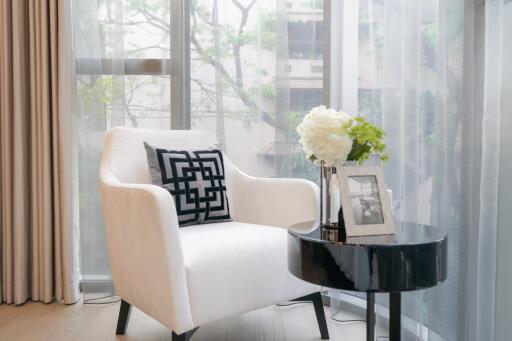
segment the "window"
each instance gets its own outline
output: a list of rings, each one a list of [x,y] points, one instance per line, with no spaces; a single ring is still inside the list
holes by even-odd
[[[297,21],[291,21],[294,17],[293,15],[288,23],[289,48],[290,58],[295,59],[322,59],[323,53],[323,21],[315,16],[316,12],[312,12],[313,17],[308,20],[306,19],[307,15],[305,13],[301,13],[300,17],[296,16],[295,17]]]
[[[312,73],[322,73],[323,71],[323,66],[316,65],[312,65],[310,69]]]
[[[105,0],[101,1],[75,0],[76,57],[77,129],[77,155],[80,166],[78,175],[81,263],[82,279],[96,281],[110,277],[103,230],[103,221],[97,177],[102,150],[105,130],[115,126],[124,125],[135,127],[156,128],[171,128],[171,95],[170,2],[166,0],[154,0],[142,2]]]
[[[322,1],[300,0],[287,1],[281,8],[276,1],[185,0],[75,0],[75,26],[78,116],[77,120],[79,179],[82,273],[86,279],[108,278],[110,273],[103,234],[101,208],[97,177],[104,134],[107,129],[121,125],[144,128],[180,128],[207,129],[214,132],[228,155],[243,170],[252,175],[273,177],[280,176],[317,179],[317,169],[303,156],[295,129],[303,116],[311,107],[322,103],[323,14]]]
[[[166,0],[155,0],[143,3],[130,2],[126,1],[121,4],[116,0],[100,1],[88,8],[95,16],[96,26],[84,21],[79,34],[88,35],[99,41],[94,46],[90,46],[87,40],[82,44],[78,38],[77,65],[77,89],[80,105],[79,126],[88,126],[88,121],[94,121],[97,129],[106,129],[118,125],[125,125],[137,127],[170,127],[170,3]],[[102,93],[101,103],[97,103],[97,93]],[[85,0],[80,0],[77,7],[85,6]]]
[[[191,107],[192,129],[212,129],[227,153],[241,169],[253,175],[270,177],[283,176],[303,177],[316,180],[317,172],[303,156],[295,129],[301,118],[313,106],[322,104],[322,77],[323,37],[321,8],[309,6],[309,1],[288,1],[286,8],[280,9],[274,1],[247,2],[243,6],[231,1],[198,0],[194,2],[191,11],[190,53]],[[298,96],[293,94],[305,90]]]
[[[290,90],[290,94],[291,110],[299,112],[306,114],[312,108],[323,104],[323,92],[322,88],[295,88]]]

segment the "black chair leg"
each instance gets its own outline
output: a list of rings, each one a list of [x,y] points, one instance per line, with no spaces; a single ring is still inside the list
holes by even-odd
[[[320,292],[311,294],[292,300],[295,301],[311,301],[313,304],[321,336],[322,339],[327,340],[329,339],[329,335],[325,313],[323,306],[321,294]]]
[[[187,332],[183,333],[179,335],[174,332],[172,332],[172,341],[189,341],[192,335],[197,331],[198,327],[195,328]]]
[[[121,302],[118,319],[117,327],[116,331],[116,335],[124,335],[126,332],[127,327],[131,311],[131,305],[127,302],[123,300],[121,300]]]
[[[318,325],[320,330],[321,338],[325,340],[329,340],[329,334],[326,320],[325,313],[322,301],[321,293],[319,292],[314,294],[313,293],[313,298],[312,300],[314,307]]]

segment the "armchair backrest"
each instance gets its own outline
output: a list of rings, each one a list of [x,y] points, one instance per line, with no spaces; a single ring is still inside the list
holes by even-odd
[[[113,174],[119,182],[129,184],[150,184],[151,182],[146,153],[143,143],[144,141],[155,147],[170,149],[187,149],[206,148],[217,147],[217,142],[216,137],[210,131],[202,130],[173,130],[143,129],[123,127],[117,127],[108,131],[107,133],[101,168]],[[242,172],[232,163],[228,157],[224,155],[224,160],[227,194],[228,199],[230,203],[230,209],[232,217],[236,216],[235,202],[233,200],[234,183],[237,175],[242,176]]]
[[[148,168],[146,152],[142,142],[147,142],[153,146],[161,148],[172,149],[189,149],[214,147],[217,143],[215,136],[210,131],[194,130],[168,130],[146,129],[139,129],[123,127],[117,127],[110,130],[107,134],[107,142],[104,153],[104,164],[117,178],[121,183],[151,183],[151,180]]]

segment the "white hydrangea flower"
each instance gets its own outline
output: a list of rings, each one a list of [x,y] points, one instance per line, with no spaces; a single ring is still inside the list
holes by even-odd
[[[307,158],[315,157],[315,163],[318,164],[323,160],[326,166],[331,166],[342,165],[346,160],[352,148],[352,141],[348,135],[348,132],[343,127],[352,118],[344,112],[338,112],[332,109],[328,109],[324,106],[319,106],[314,108],[304,117],[302,122],[298,125],[297,130],[300,136],[300,142],[306,154]]]

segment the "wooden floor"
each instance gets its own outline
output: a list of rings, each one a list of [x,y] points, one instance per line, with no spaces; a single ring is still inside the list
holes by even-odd
[[[104,305],[84,305],[80,302],[74,305],[31,303],[18,307],[10,305],[0,305],[0,341],[77,340],[116,340],[120,341],[137,340],[146,341],[171,340],[171,333],[166,327],[134,308],[132,312],[126,336],[115,336],[115,327],[120,303]],[[251,312],[203,326],[192,336],[191,341],[245,341],[296,340],[301,341],[320,340],[319,333],[312,304],[307,303],[288,306],[273,306]],[[365,340],[365,324],[360,322],[348,323],[333,322],[328,306],[326,312],[331,340],[348,341]],[[356,319],[360,317],[344,313],[336,314],[337,319]],[[377,326],[376,336],[388,335]]]

